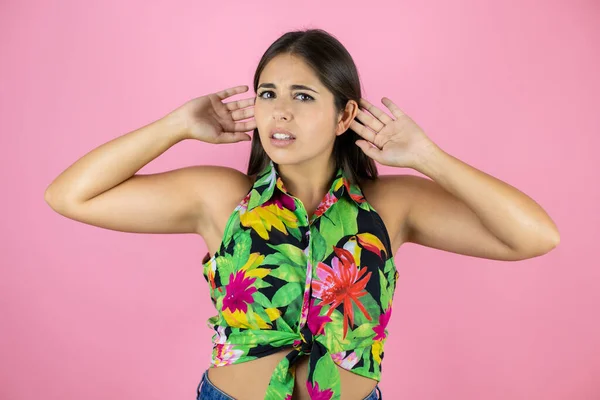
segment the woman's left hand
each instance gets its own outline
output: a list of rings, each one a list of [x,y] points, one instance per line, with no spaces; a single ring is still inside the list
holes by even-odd
[[[360,109],[349,127],[365,140],[357,140],[356,144],[362,149],[365,154],[381,164],[396,167],[418,168],[420,162],[424,162],[431,153],[439,148],[427,137],[422,129],[408,116],[402,111],[387,97],[383,97],[382,102],[391,112],[395,120],[363,98],[359,100],[359,105],[369,111],[373,117]],[[363,123],[358,123],[357,119]]]

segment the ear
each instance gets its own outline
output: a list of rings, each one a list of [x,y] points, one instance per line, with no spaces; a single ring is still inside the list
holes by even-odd
[[[338,118],[336,125],[336,136],[343,134],[349,127],[352,122],[356,116],[358,112],[358,106],[357,102],[353,100],[349,100],[346,104],[345,108],[340,113],[337,118]]]

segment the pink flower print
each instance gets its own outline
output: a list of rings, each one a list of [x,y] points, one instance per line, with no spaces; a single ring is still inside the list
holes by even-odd
[[[347,191],[351,198],[355,200],[356,202],[361,203],[365,202],[365,199],[363,195],[361,194],[359,194],[351,193],[351,187],[350,182],[346,179],[345,178],[343,183]]]
[[[314,215],[316,217],[323,215],[326,210],[331,207],[334,203],[338,201],[337,197],[330,193],[329,192],[321,202],[315,212]]]
[[[226,294],[223,299],[223,310],[228,309],[232,312],[239,310],[245,313],[247,312],[247,303],[250,304],[254,302],[252,294],[257,291],[256,287],[250,286],[256,279],[255,277],[249,278],[244,275],[244,270],[238,271],[234,274],[230,274],[229,283],[226,287]]]
[[[341,352],[335,353],[331,355],[332,360],[338,365],[343,368],[349,370],[353,368],[359,360],[357,355],[354,351],[350,353],[346,356],[346,350]]]
[[[331,389],[326,389],[322,391],[319,388],[318,383],[315,382],[315,384],[313,387],[312,382],[308,381],[307,381],[306,385],[307,385],[308,392],[311,399],[312,400],[329,400],[333,397],[333,393]]]
[[[331,356],[332,360],[337,364],[341,363],[346,353],[345,349],[344,351],[343,351],[336,353],[332,353]]]
[[[251,195],[252,192],[249,192],[242,200],[239,205],[238,205],[236,210],[239,210],[241,214],[245,213],[247,210],[249,202]]]
[[[265,207],[272,204],[277,205],[281,209],[286,209],[291,211],[295,211],[296,207],[293,198],[287,195],[281,193],[277,193],[277,194],[273,196],[261,206]]]
[[[292,346],[295,348],[299,348],[302,344],[303,343],[301,339],[295,339]]]
[[[309,304],[306,300],[307,296],[307,294],[305,291],[304,296],[305,301],[303,302],[301,314],[301,321],[306,321],[306,320],[308,317],[308,312]]]
[[[235,349],[233,345],[229,344],[215,344],[214,355],[212,360],[212,364],[216,366],[223,366],[233,364],[244,354],[244,351]]]
[[[386,338],[385,329],[390,319],[391,315],[392,308],[391,306],[382,314],[380,314],[379,319],[379,324],[374,327],[373,326],[373,330],[376,334],[376,336],[372,339],[375,340],[382,340]]]
[[[352,369],[357,362],[358,362],[358,358],[357,354],[353,351],[344,359],[339,363],[340,367],[341,367],[348,370]]]
[[[317,275],[320,280],[313,280],[312,285],[314,296],[323,300],[322,304],[331,304],[330,308],[327,313],[328,317],[339,305],[343,304],[343,339],[347,335],[348,324],[354,324],[354,313],[352,301],[360,310],[367,320],[373,319],[369,314],[359,298],[367,294],[365,287],[371,276],[371,271],[367,272],[367,268],[357,268],[352,254],[346,249],[334,247],[334,251],[337,256],[332,259],[331,263],[331,267],[320,261],[317,267]]]
[[[325,323],[333,321],[328,315],[322,316],[319,315],[322,308],[321,304],[315,306],[314,303],[315,298],[311,298],[310,303],[307,320],[309,328],[314,335],[324,333]]]
[[[227,342],[227,336],[225,332],[225,326],[218,325],[216,331],[216,336],[214,340],[214,343],[219,344],[223,344]]]

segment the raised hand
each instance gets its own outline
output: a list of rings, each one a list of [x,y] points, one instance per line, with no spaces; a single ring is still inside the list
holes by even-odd
[[[425,134],[423,130],[407,115],[401,110],[389,99],[385,97],[381,100],[391,112],[396,120],[361,97],[358,105],[371,112],[369,114],[359,109],[355,119],[349,127],[364,139],[355,142],[363,151],[367,155],[383,165],[414,168],[423,158],[426,152],[437,147]],[[357,121],[361,120],[362,124]]]
[[[256,128],[256,124],[254,119],[242,122],[237,122],[254,116],[254,106],[255,97],[224,103],[223,100],[236,94],[248,91],[248,85],[241,85],[192,99],[172,112],[171,116],[180,121],[184,127],[186,138],[196,139],[207,143],[232,143],[251,140],[251,136],[245,133]]]

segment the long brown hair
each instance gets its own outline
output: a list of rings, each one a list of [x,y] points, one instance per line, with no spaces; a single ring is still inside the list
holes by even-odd
[[[332,35],[321,29],[310,29],[287,32],[271,44],[262,57],[255,72],[253,86],[256,93],[260,76],[263,70],[270,60],[281,54],[289,54],[302,58],[313,70],[322,84],[332,92],[337,115],[341,112],[349,100],[353,100],[358,103],[362,95],[359,76],[356,66],[351,56],[344,46]],[[354,142],[361,137],[349,127],[346,132],[336,137],[333,150],[333,156],[336,162],[336,168],[341,167],[351,183],[357,183],[365,179],[377,179],[378,173],[375,162],[362,151]],[[263,170],[270,160],[261,143],[257,128],[255,128],[252,137],[252,142],[247,174],[251,176],[256,174]]]

